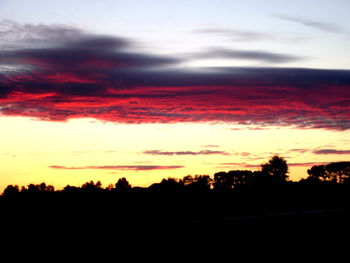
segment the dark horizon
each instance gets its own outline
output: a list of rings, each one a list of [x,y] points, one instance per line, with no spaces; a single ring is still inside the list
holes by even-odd
[[[154,245],[165,254],[175,253],[173,246],[176,242],[191,243],[191,247],[207,247],[211,249],[204,254],[218,258],[229,255],[233,258],[256,259],[315,258],[328,256],[334,259],[346,256],[348,244],[350,209],[350,162],[330,163],[326,165],[316,165],[309,169],[309,177],[298,182],[290,182],[287,175],[288,167],[285,159],[275,156],[262,166],[260,171],[239,170],[215,173],[213,180],[208,176],[186,176],[181,179],[167,178],[146,188],[132,187],[125,178],[120,178],[114,186],[102,188],[101,182],[87,182],[80,187],[66,186],[63,190],[57,191],[51,186],[44,183],[37,185],[31,184],[21,189],[14,186],[7,187],[0,199],[0,208],[3,213],[2,219],[12,232],[29,233],[34,237],[38,231],[57,234],[46,235],[40,243],[57,242],[59,235],[64,248],[74,239],[82,244],[89,242],[97,248],[119,245],[114,250],[122,249],[128,242],[132,242],[134,248],[144,248],[148,251],[154,251]],[[196,249],[197,257],[203,255],[204,251]],[[19,240],[28,240],[19,234]],[[57,233],[67,233],[62,237]],[[184,253],[177,250],[178,256]],[[193,255],[191,251],[185,255]]]

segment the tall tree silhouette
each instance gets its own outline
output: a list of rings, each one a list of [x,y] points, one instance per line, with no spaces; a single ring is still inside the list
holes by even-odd
[[[261,169],[262,176],[263,176],[272,183],[282,183],[287,181],[289,177],[288,174],[289,169],[286,161],[284,158],[277,155],[274,155],[268,162],[262,165],[262,171]]]

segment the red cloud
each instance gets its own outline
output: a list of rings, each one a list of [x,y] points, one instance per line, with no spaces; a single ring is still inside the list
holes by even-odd
[[[293,125],[303,128],[313,128],[346,129],[350,128],[350,107],[346,100],[350,95],[350,89],[346,87],[331,87],[308,91],[291,87],[280,88],[276,87],[252,87],[223,85],[221,86],[177,87],[159,86],[161,87],[131,86],[127,89],[117,87],[113,88],[102,82],[83,81],[79,83],[79,78],[62,79],[42,77],[23,84],[13,81],[14,88],[0,100],[2,115],[15,115],[36,117],[49,120],[65,120],[69,118],[92,117],[103,120],[129,123],[172,122],[217,121],[231,122],[242,124],[272,125]],[[325,89],[329,90],[327,95],[321,93],[326,93]],[[48,84],[44,89],[44,83]]]
[[[321,128],[337,130],[345,130],[350,128],[350,71],[342,70],[328,70],[281,68],[208,68],[200,70],[178,69],[164,69],[163,65],[172,65],[184,60],[126,51],[126,47],[132,47],[129,40],[114,37],[97,36],[78,31],[75,38],[61,28],[49,31],[46,27],[43,32],[62,36],[56,45],[45,38],[46,47],[34,49],[21,47],[0,52],[0,63],[12,66],[13,71],[0,73],[0,114],[11,116],[23,116],[36,117],[43,120],[63,121],[72,118],[90,117],[106,121],[133,123],[206,122],[204,121],[225,122],[262,126],[271,125],[285,126],[290,125],[302,128]],[[37,27],[35,33],[42,32]]]

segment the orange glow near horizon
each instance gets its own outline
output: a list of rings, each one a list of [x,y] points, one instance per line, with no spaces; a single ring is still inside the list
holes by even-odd
[[[307,176],[306,170],[316,163],[349,160],[349,154],[336,155],[312,153],[316,150],[323,149],[350,150],[349,132],[317,129],[300,129],[289,127],[253,127],[220,123],[135,124],[124,124],[98,121],[93,119],[75,119],[64,122],[40,121],[22,117],[0,117],[1,133],[0,193],[9,184],[25,186],[31,183],[45,182],[54,185],[56,189],[61,189],[68,184],[78,186],[90,180],[101,181],[104,187],[115,182],[122,177],[126,177],[133,186],[148,186],[153,183],[159,182],[162,178],[173,177],[181,178],[187,175],[205,174],[213,176],[215,172],[243,169],[256,170],[274,154],[285,157],[290,166],[290,180],[297,180]]]

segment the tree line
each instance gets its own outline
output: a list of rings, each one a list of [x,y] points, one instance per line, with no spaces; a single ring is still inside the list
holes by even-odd
[[[258,255],[260,260],[263,253],[284,253],[283,258],[290,257],[297,249],[309,252],[314,259],[315,251],[329,250],[333,255],[348,251],[347,239],[350,205],[350,162],[342,162],[313,166],[308,171],[308,177],[297,182],[290,181],[288,174],[288,164],[284,158],[273,155],[258,171],[236,170],[216,173],[212,176],[204,175],[188,175],[181,178],[166,178],[147,187],[133,187],[126,178],[121,178],[114,184],[103,187],[101,182],[89,181],[78,187],[67,185],[61,190],[57,190],[51,185],[43,183],[24,186],[8,185],[0,199],[1,218],[5,230],[9,231],[14,244],[29,236],[27,244],[33,243],[37,246],[37,239],[51,246],[53,240],[59,240],[58,248],[67,243],[73,248],[78,244],[89,244],[94,240],[101,245],[101,251],[105,251],[107,242],[115,256],[116,242],[130,240],[133,248],[135,243],[149,244],[155,247],[151,237],[167,247],[170,240],[176,240],[176,246],[170,248],[173,254],[193,249],[193,244],[201,244],[200,249],[194,250],[196,254],[202,252],[215,255],[227,252],[227,258],[234,257],[239,253],[243,255]],[[177,246],[185,241],[192,246]],[[57,239],[61,234],[63,239]]]
[[[297,182],[291,182],[288,175],[289,171],[287,162],[282,156],[274,155],[265,163],[261,165],[261,169],[257,171],[245,170],[234,170],[226,172],[216,172],[213,177],[206,175],[188,175],[180,179],[176,178],[163,178],[160,183],[155,183],[146,188],[138,187],[132,187],[125,177],[119,179],[115,184],[111,184],[103,189],[101,181],[96,182],[92,181],[84,183],[81,187],[72,186],[68,185],[61,190],[55,190],[54,186],[45,183],[35,184],[29,184],[28,186],[8,185],[1,194],[6,197],[12,197],[20,194],[51,193],[57,192],[76,193],[91,192],[89,193],[106,192],[140,192],[144,191],[153,192],[187,192],[191,193],[202,192],[222,192],[243,191],[247,189],[274,188],[289,184],[314,185],[345,185],[350,183],[350,162],[335,162],[324,165],[316,165],[307,170],[308,177]]]

